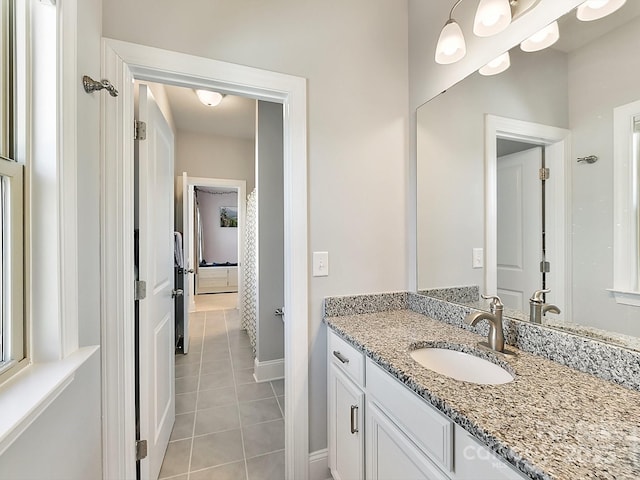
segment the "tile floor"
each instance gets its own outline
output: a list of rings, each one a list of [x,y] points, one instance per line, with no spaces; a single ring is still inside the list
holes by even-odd
[[[176,354],[176,420],[159,478],[177,480],[284,480],[284,380],[256,384],[253,378],[253,359],[248,336],[240,327],[239,311],[235,309],[237,294],[196,295],[196,311],[190,315],[190,347],[188,355]]]

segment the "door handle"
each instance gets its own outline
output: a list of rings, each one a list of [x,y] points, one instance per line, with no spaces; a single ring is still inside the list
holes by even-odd
[[[188,274],[192,274],[194,273],[194,269],[190,268],[192,269],[189,269],[185,272]]]
[[[283,308],[279,308],[275,310],[274,315],[277,316],[284,316],[284,310]]]
[[[181,289],[173,289],[171,294],[171,298],[175,298],[181,296],[183,296],[183,290]]]
[[[338,351],[333,351],[333,355],[340,360],[340,362],[344,364],[348,364],[349,363],[349,359],[343,355]]]
[[[351,405],[350,409],[351,409],[350,413],[351,413],[350,417],[351,421],[350,430],[352,434],[358,433],[358,426],[357,428],[358,422],[358,406],[356,405]]]

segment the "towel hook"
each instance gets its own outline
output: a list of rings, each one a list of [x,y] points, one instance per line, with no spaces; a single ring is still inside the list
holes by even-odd
[[[598,156],[594,155],[590,155],[590,156],[581,157],[577,158],[577,162],[579,163],[581,162],[585,162],[589,164],[593,164],[594,163],[598,160]]]
[[[118,93],[117,89],[107,80],[97,81],[86,75],[84,75],[82,79],[84,89],[86,93],[90,93],[104,89],[106,89],[112,97],[117,97]]]

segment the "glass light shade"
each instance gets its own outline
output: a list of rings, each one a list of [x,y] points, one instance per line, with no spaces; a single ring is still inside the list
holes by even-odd
[[[219,105],[223,98],[223,96],[221,93],[212,91],[204,90],[196,90],[196,93],[201,103],[207,106],[215,107],[215,106]]]
[[[466,53],[466,46],[463,33],[459,25],[451,18],[445,25],[442,30],[439,37],[436,49],[435,57],[435,61],[440,64],[450,64],[458,61],[464,57]]]
[[[559,38],[559,30],[557,21],[544,28],[521,43],[521,49],[526,52],[533,52],[541,50],[554,44]]]
[[[623,6],[626,2],[626,0],[588,0],[580,5],[577,10],[577,18],[582,21],[593,21],[604,17],[614,12]]]
[[[505,53],[496,58],[480,69],[478,70],[481,75],[487,76],[499,74],[509,68],[510,64],[510,57],[509,52],[505,52]]]
[[[511,22],[511,9],[509,0],[481,0],[478,6],[475,17],[473,30],[474,34],[481,37],[485,37],[497,34],[507,28]]]

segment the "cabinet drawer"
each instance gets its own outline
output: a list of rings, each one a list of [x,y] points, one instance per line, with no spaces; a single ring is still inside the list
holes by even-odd
[[[329,329],[328,334],[328,356],[331,362],[336,365],[360,386],[364,386],[364,354],[359,351],[351,345],[339,337],[336,333]]]
[[[367,391],[384,410],[387,414],[414,443],[429,456],[446,472],[451,472],[453,468],[453,422],[445,416],[430,406],[421,398],[369,359],[366,360],[367,379]]]

